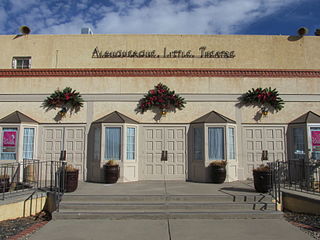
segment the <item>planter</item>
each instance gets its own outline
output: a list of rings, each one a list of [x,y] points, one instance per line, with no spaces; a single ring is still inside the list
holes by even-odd
[[[107,183],[115,183],[117,182],[120,175],[120,169],[119,165],[111,166],[113,165],[104,165],[105,181]]]
[[[24,169],[23,182],[35,182],[36,176],[36,170],[35,170],[33,165],[29,164],[31,165],[27,165]]]
[[[10,181],[9,183],[10,178],[8,177],[4,177],[6,178],[0,178],[0,193],[7,192],[9,191],[10,185]]]
[[[268,172],[264,171],[253,171],[254,182],[254,186],[256,191],[262,193],[266,193],[270,190],[271,186],[271,173],[269,170]]]
[[[77,189],[78,185],[78,176],[79,170],[77,169],[73,171],[65,171],[65,192],[73,192]]]
[[[213,166],[209,166],[211,167],[211,171],[212,181],[214,183],[220,184],[224,182],[226,178],[226,167],[224,166],[217,166],[211,165]]]

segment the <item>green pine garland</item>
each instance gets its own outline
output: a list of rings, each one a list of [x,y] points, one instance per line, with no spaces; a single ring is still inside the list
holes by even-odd
[[[161,83],[160,83],[154,87],[154,89],[148,91],[148,93],[144,95],[144,96],[139,102],[137,109],[138,112],[142,113],[155,107],[159,108],[162,111],[164,111],[172,109],[177,109],[182,110],[185,106],[186,102],[184,98],[183,98],[174,92],[176,91],[171,91],[167,86]]]
[[[58,89],[53,92],[50,96],[45,99],[42,105],[46,110],[47,111],[54,109],[61,108],[60,112],[58,113],[65,114],[69,109],[72,114],[73,110],[74,112],[78,112],[83,105],[84,100],[82,98],[79,92],[76,92],[76,90],[72,90],[72,88],[68,87],[62,90],[62,91]]]
[[[260,105],[264,105],[262,106],[268,105],[272,107],[276,110],[276,112],[280,111],[284,106],[284,102],[282,98],[280,97],[278,91],[275,89],[271,89],[270,87],[268,88],[263,88],[265,89],[260,88],[249,90],[244,94],[240,97],[240,102],[246,105],[255,104]]]

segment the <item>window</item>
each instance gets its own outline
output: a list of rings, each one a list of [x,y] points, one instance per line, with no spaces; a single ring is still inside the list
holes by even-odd
[[[127,160],[135,160],[135,128],[127,128]]]
[[[293,128],[293,134],[294,156],[296,158],[300,158],[304,157],[305,151],[304,134],[304,130],[301,126],[301,128]]]
[[[223,160],[224,158],[224,128],[220,127],[209,127],[208,130],[208,152],[209,160]]]
[[[121,154],[121,128],[119,127],[106,127],[105,130],[105,155],[104,153],[105,160],[120,160]]]
[[[30,69],[31,67],[31,57],[13,57],[12,66],[12,68],[17,69]]]
[[[35,129],[33,128],[24,128],[23,145],[23,159],[33,159],[34,145],[34,135]]]
[[[228,129],[228,159],[234,159],[236,158],[235,154],[236,156],[235,147],[235,129],[230,127]]]
[[[1,150],[1,154],[0,156],[1,160],[16,160],[16,156],[17,140],[17,128],[3,128],[2,131],[2,139]]]
[[[312,155],[312,159],[316,159],[319,160],[320,158],[320,128],[318,127],[312,127],[310,128],[311,136]]]
[[[194,128],[194,160],[202,160],[203,158],[203,128],[201,127],[197,128]]]

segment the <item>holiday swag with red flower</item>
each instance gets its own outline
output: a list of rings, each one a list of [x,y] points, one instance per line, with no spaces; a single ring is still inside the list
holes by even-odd
[[[76,90],[72,90],[72,88],[68,87],[62,90],[62,91],[58,89],[48,97],[45,99],[42,106],[48,111],[52,109],[61,108],[61,110],[57,113],[62,117],[64,117],[66,113],[70,110],[70,114],[73,112],[78,112],[83,105],[83,100],[79,92],[76,92]]]
[[[176,91],[171,91],[167,86],[161,83],[157,84],[154,89],[148,91],[148,93],[144,95],[144,96],[139,102],[137,109],[138,112],[142,113],[155,107],[158,108],[164,113],[171,109],[175,111],[176,109],[183,110],[181,109],[185,107],[186,102],[184,98],[183,98],[174,92]]]
[[[252,104],[256,104],[262,107],[266,107],[271,106],[277,112],[281,110],[284,106],[284,102],[282,98],[280,97],[279,96],[278,91],[275,89],[272,90],[269,86],[269,88],[263,88],[265,89],[259,88],[250,90],[241,96],[240,99],[241,103],[242,103],[246,105]]]

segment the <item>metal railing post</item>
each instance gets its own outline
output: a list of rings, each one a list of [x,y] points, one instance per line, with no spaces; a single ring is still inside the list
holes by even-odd
[[[278,199],[278,203],[281,203],[281,193],[280,189],[281,185],[280,186],[281,182],[281,174],[280,172],[282,168],[280,166],[280,161],[277,161],[277,184],[276,182],[277,186],[277,191],[278,191],[277,193],[278,197],[277,201]]]
[[[51,161],[50,176],[50,191],[52,191],[53,183],[53,161]]]

